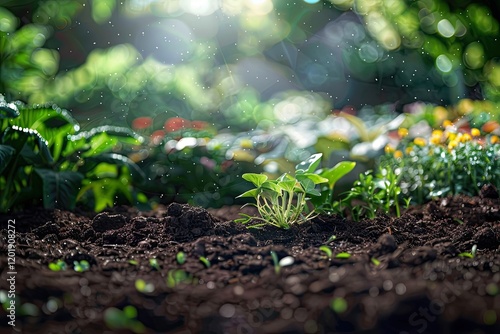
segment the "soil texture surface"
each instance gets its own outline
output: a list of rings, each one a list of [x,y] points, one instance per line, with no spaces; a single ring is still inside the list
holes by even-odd
[[[1,309],[0,333],[12,333],[258,333],[500,333],[500,203],[498,193],[484,190],[481,197],[458,196],[439,199],[422,206],[409,208],[400,218],[381,216],[376,219],[353,222],[339,216],[321,216],[285,231],[270,227],[250,229],[233,221],[241,211],[254,214],[251,208],[228,207],[212,211],[177,203],[151,212],[139,212],[132,208],[119,207],[98,214],[36,209],[0,216],[1,271],[0,294],[5,307]],[[10,326],[7,310],[10,284],[9,234],[15,224],[15,327]],[[66,270],[55,271],[48,266],[59,261]],[[87,261],[89,268],[78,269],[75,265]]]

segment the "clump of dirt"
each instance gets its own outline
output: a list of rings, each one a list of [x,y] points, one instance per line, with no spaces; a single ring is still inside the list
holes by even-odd
[[[457,196],[439,199],[422,206],[412,208],[398,218],[381,216],[373,220],[353,222],[338,216],[321,216],[285,231],[269,226],[259,230],[249,229],[233,221],[241,210],[238,206],[209,210],[176,203],[152,212],[144,212],[122,207],[95,215],[81,212],[47,211],[35,208],[19,213],[0,216],[2,254],[0,260],[3,277],[7,276],[7,222],[15,219],[16,237],[16,330],[25,333],[122,333],[130,332],[161,333],[324,333],[347,332],[382,333],[500,333],[500,201],[491,190],[485,189],[480,197]],[[122,310],[129,305],[135,307],[137,315],[115,326],[106,319],[112,309]],[[47,265],[58,260],[66,262],[67,270],[51,271]],[[76,272],[73,265],[84,259],[91,265],[88,271]],[[7,280],[1,280],[0,289],[8,292]],[[185,262],[179,261],[178,252],[185,252]],[[332,255],[319,248],[323,245],[329,246]],[[474,245],[478,248],[476,255],[468,254]],[[246,213],[255,214],[252,208],[244,208]],[[8,325],[4,320],[1,331],[6,331]],[[272,251],[276,255],[280,265],[273,260]]]

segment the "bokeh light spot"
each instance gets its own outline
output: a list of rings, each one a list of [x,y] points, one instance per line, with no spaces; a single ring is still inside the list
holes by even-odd
[[[446,55],[442,54],[436,58],[436,65],[439,70],[445,73],[449,72],[452,68],[452,64],[450,60]]]

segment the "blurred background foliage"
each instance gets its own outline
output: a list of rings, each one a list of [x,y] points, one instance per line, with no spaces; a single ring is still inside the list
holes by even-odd
[[[459,0],[299,0],[292,2],[272,0],[0,0],[0,89],[7,101],[20,100],[30,103],[55,103],[70,110],[83,129],[109,124],[130,127],[149,139],[146,145],[126,153],[145,170],[149,181],[143,188],[147,195],[176,194],[167,200],[190,201],[203,205],[231,204],[233,194],[242,192],[239,175],[260,166],[270,173],[288,170],[315,151],[325,153],[329,165],[346,158],[358,161],[359,172],[373,167],[373,159],[381,154],[391,138],[386,134],[398,128],[403,121],[397,114],[428,106],[431,111],[436,105],[453,106],[464,99],[492,101],[488,115],[500,115],[500,80],[499,5],[497,1]],[[483,109],[472,104],[479,114],[484,115]]]

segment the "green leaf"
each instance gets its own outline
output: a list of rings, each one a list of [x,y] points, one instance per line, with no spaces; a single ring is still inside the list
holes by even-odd
[[[343,161],[341,162],[340,162],[330,169],[323,171],[320,175],[325,178],[328,179],[328,183],[329,189],[333,189],[336,182],[341,178],[351,171],[353,170],[356,165],[356,162]]]
[[[292,193],[296,190],[296,185],[297,181],[295,180],[286,180],[288,181],[283,181],[278,183],[278,186],[287,192]]]
[[[312,155],[307,159],[303,161],[296,165],[296,174],[299,173],[310,173],[314,172],[317,168],[321,161],[322,155],[322,153],[317,153]]]
[[[329,182],[329,179],[326,178],[317,174],[311,173],[304,173],[302,174],[297,174],[296,177],[299,181],[307,178],[307,179],[311,180],[314,184],[318,184],[325,183]]]
[[[257,187],[260,187],[268,178],[267,176],[263,174],[251,173],[246,173],[242,175],[242,177],[243,179],[252,183]]]
[[[58,172],[46,169],[35,168],[36,174],[41,178],[43,187],[43,200],[44,208],[51,209],[57,208],[70,209],[74,209],[76,202],[76,198],[81,186],[81,183],[84,177],[80,173],[68,171]]]
[[[331,258],[333,253],[330,247],[326,246],[327,245],[323,245],[319,247],[319,250],[325,252],[328,258]]]
[[[258,196],[259,192],[259,190],[255,188],[250,190],[249,190],[236,197],[236,198],[249,197],[256,198]]]
[[[282,189],[280,187],[281,181],[280,183],[276,183],[276,181],[272,181],[274,180],[270,181],[267,181],[263,183],[261,187],[267,189],[268,189],[276,193],[281,194]]]
[[[176,254],[176,259],[178,263],[179,264],[181,265],[185,263],[186,259],[186,254],[183,252],[181,251]]]
[[[86,173],[94,169],[98,164],[102,163],[106,163],[117,166],[123,166],[127,167],[132,177],[136,182],[140,182],[144,180],[145,176],[144,172],[139,168],[139,166],[126,156],[120,154],[112,153],[103,153],[96,156],[89,157],[85,159],[85,163],[80,170],[84,173]]]
[[[351,257],[351,254],[350,254],[346,252],[340,252],[342,253],[338,253],[335,257],[335,258],[340,259],[347,259]]]
[[[3,172],[8,165],[14,155],[16,151],[14,148],[8,145],[1,145],[0,143],[0,174]]]
[[[41,163],[47,163],[49,164],[53,162],[52,156],[49,150],[47,141],[35,130],[27,128],[22,128],[14,125],[14,126],[7,128],[4,133],[2,139],[2,143],[13,147],[17,152],[21,152],[21,155],[27,158],[28,162],[34,161],[34,157],[38,155]],[[26,144],[28,144],[30,150],[24,149]],[[32,150],[37,148],[38,153],[36,153]]]
[[[0,119],[9,119],[16,118],[20,115],[19,111],[17,107],[14,103],[8,103],[2,100],[0,100]]]

